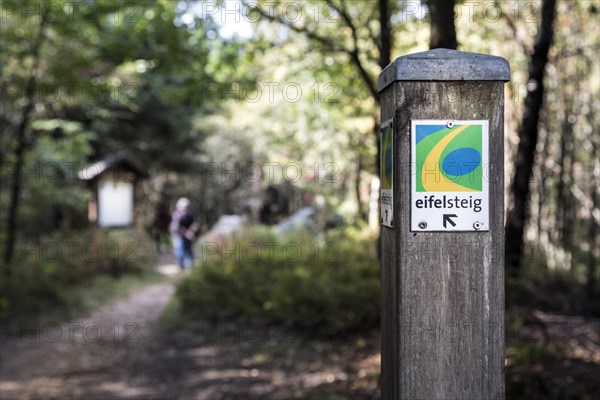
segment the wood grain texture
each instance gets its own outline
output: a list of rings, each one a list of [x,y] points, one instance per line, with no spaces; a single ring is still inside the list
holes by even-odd
[[[395,229],[381,227],[382,284],[382,399],[504,399],[504,244],[503,123],[503,82],[487,81],[424,82],[397,81],[382,92],[382,121],[394,117],[395,140],[394,209]],[[486,232],[410,232],[410,183],[412,170],[410,160],[410,119],[489,120],[489,188],[490,230]]]
[[[382,399],[397,399],[399,392],[399,382],[397,373],[399,369],[398,349],[399,343],[398,316],[399,312],[398,289],[397,246],[397,239],[396,234],[399,230],[382,226],[380,234],[381,256],[381,329],[382,334],[381,357]],[[382,122],[395,117],[395,94],[396,86],[392,85],[381,94],[382,114]],[[395,182],[394,201],[396,201],[399,187],[396,179],[399,174],[399,161],[397,157],[397,136],[395,136],[396,141],[394,151],[394,175]],[[394,203],[394,221],[397,226],[396,218],[399,208],[407,205]],[[397,133],[396,121],[394,121],[394,132]]]

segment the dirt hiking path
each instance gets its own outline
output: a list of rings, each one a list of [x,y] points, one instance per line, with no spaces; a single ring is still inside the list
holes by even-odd
[[[174,292],[174,284],[167,281],[141,288],[129,297],[102,308],[85,318],[69,323],[44,325],[36,332],[21,336],[2,336],[0,343],[0,399],[162,399],[167,398],[196,399],[333,398],[359,398],[370,399],[378,397],[377,381],[379,365],[378,336],[351,342],[305,341],[279,327],[231,323],[219,325],[202,322],[175,332],[168,332],[160,323],[160,316]],[[157,269],[167,276],[180,273],[172,258],[162,257]]]
[[[162,330],[158,322],[159,317],[174,291],[172,283],[160,283],[145,287],[128,298],[98,310],[86,318],[71,323],[57,324],[47,324],[26,336],[4,337],[0,354],[0,399],[23,398],[114,398],[147,397],[149,388],[141,382],[137,383],[132,374],[131,363],[144,356],[154,341],[162,335]]]

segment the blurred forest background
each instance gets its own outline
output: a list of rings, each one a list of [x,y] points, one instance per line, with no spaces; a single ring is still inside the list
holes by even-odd
[[[218,235],[219,251],[198,258],[194,272],[176,280],[176,295],[167,308],[168,320],[179,329],[191,321],[266,321],[302,333],[310,343],[333,338],[340,343],[355,343],[371,356],[377,352],[379,313],[379,269],[377,257],[378,133],[380,118],[377,78],[382,69],[398,56],[440,47],[497,55],[509,60],[512,80],[505,85],[507,366],[508,393],[515,397],[552,398],[592,398],[599,393],[600,351],[598,320],[600,316],[600,156],[600,3],[596,1],[402,1],[398,0],[256,1],[1,1],[0,6],[0,130],[2,278],[0,300],[0,319],[4,324],[79,317],[116,295],[115,281],[152,282],[162,279],[151,272],[158,255],[153,243],[158,209],[172,210],[178,197],[187,196],[206,234],[226,215],[243,216],[243,227],[233,235]],[[131,161],[145,172],[132,229],[99,229],[88,221],[89,187],[76,176],[82,168],[116,154]],[[375,360],[343,384],[329,382],[313,395],[332,393],[377,397],[378,366]],[[219,250],[273,242],[298,244],[300,251],[290,264],[289,253],[278,253],[264,262],[251,256],[223,257]],[[313,218],[286,230],[290,215],[310,205]],[[96,253],[69,250],[72,243],[121,250]],[[135,262],[129,262],[126,247],[135,242]]]

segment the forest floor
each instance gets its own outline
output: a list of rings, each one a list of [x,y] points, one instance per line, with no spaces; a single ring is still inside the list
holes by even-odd
[[[534,310],[528,314],[528,322],[515,331],[507,331],[506,381],[507,399],[578,399],[591,400],[600,399],[600,319]],[[507,312],[508,317],[513,319],[520,311],[511,310]]]
[[[161,316],[173,294],[178,269],[170,257],[162,257],[158,269],[166,276],[164,282],[148,285],[128,297],[100,309],[87,317],[68,324],[47,324],[26,335],[2,335],[0,351],[0,399],[26,398],[63,399],[76,398],[97,399],[120,398],[240,399],[291,398],[316,399],[379,399],[379,335],[377,331],[340,340],[327,340],[302,337],[277,326],[233,322],[219,325],[201,322],[178,329],[168,328]],[[524,325],[515,336],[507,335],[507,398],[592,398],[599,393],[600,360],[599,321],[538,312],[536,316],[537,324]]]

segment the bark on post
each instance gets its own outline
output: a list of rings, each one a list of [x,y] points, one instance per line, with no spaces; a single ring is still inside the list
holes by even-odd
[[[510,79],[509,65],[503,58],[445,49],[438,49],[398,58],[383,71],[379,79],[383,122],[393,119],[393,194],[392,227],[381,226],[382,289],[382,399],[502,399],[504,395],[504,227],[503,134],[504,82]],[[482,139],[480,159],[484,189],[459,192],[416,189],[414,175],[423,165],[413,161],[418,120],[449,121],[437,137],[446,137],[446,146],[452,146],[452,128],[457,135],[473,122],[477,126],[471,131]],[[454,198],[482,195],[486,200],[478,214],[468,209],[441,214],[447,210],[427,210],[418,217],[415,212],[415,199],[424,194],[437,199]],[[469,223],[466,229],[462,212],[476,215],[482,222]],[[460,155],[475,152],[458,148],[453,160],[460,163]],[[437,165],[445,164],[448,153],[441,152],[436,161]],[[423,218],[415,222],[410,218]]]

